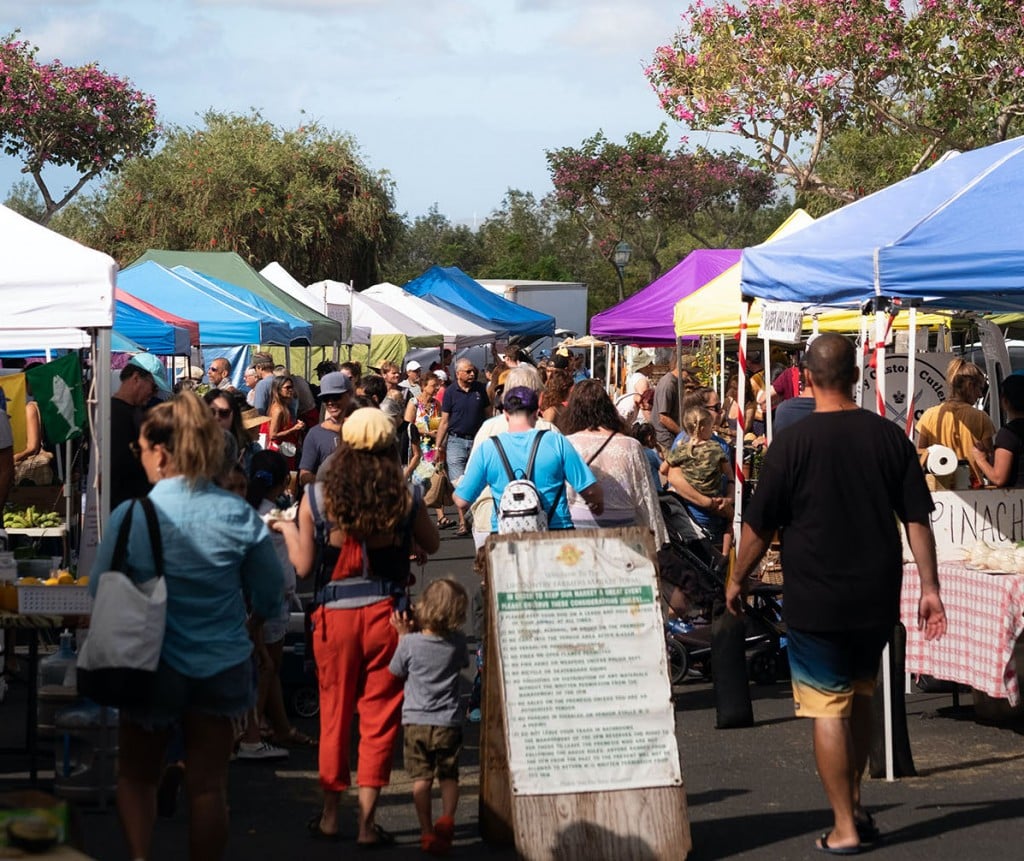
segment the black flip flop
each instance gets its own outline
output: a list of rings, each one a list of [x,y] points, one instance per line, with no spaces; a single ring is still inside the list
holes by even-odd
[[[396,838],[382,827],[378,824],[374,824],[372,829],[377,839],[370,841],[356,841],[355,845],[358,849],[365,850],[370,850],[384,848],[395,844]]]
[[[325,842],[339,842],[342,838],[340,832],[334,832],[332,833],[323,831],[320,824],[322,815],[319,811],[307,823],[307,831],[312,839]]]
[[[828,854],[846,856],[859,854],[863,851],[861,845],[844,847],[837,847],[829,846],[828,841],[829,832],[823,832],[814,846],[817,850]]]

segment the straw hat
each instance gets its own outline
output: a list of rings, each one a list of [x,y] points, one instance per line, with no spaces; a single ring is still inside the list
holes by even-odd
[[[393,422],[379,409],[372,407],[364,407],[356,410],[347,418],[342,426],[342,439],[355,449],[373,452],[383,450],[395,444],[395,430]]]
[[[269,417],[261,414],[254,408],[245,409],[241,414],[242,424],[244,428],[248,432],[251,439],[256,440],[258,436],[258,430],[264,423],[269,421]]]

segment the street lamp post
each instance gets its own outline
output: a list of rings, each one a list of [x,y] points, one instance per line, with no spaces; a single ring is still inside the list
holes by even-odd
[[[619,302],[622,302],[624,298],[624,291],[623,272],[625,267],[630,261],[632,250],[631,246],[625,241],[619,241],[616,246],[613,253],[613,261],[617,271],[619,284]]]

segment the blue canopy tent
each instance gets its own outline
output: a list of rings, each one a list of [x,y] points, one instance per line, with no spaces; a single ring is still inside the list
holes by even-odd
[[[281,321],[259,316],[254,310],[244,310],[236,307],[227,297],[213,295],[155,262],[148,261],[118,272],[117,287],[162,309],[199,322],[200,342],[205,345],[231,345],[265,343],[288,344],[290,339],[290,328]]]
[[[1024,309],[1024,245],[1019,228],[1024,218],[1024,136],[972,151],[950,156],[928,169],[831,213],[787,238],[743,250],[740,285],[744,295],[811,305],[859,303],[876,296],[921,302],[942,308],[984,311],[1007,311]]]
[[[115,345],[111,347],[116,351],[138,351],[140,348],[159,355],[190,355],[190,336],[188,330],[181,327],[175,326],[134,307],[117,298],[115,302],[114,336],[122,336],[138,345],[133,349],[123,350]]]
[[[422,275],[404,285],[402,289],[488,329],[495,330],[499,336],[554,336],[555,318],[508,301],[488,290],[456,267],[445,267],[433,266]]]
[[[245,288],[204,273],[197,272],[183,265],[173,266],[170,271],[180,276],[201,289],[214,295],[220,295],[243,310],[250,310],[277,320],[289,327],[291,331],[290,344],[309,345],[312,331],[311,324],[290,314],[285,310]]]

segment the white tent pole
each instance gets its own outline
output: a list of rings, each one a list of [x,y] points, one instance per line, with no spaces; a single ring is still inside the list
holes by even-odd
[[[111,466],[110,459],[110,409],[112,393],[111,388],[111,328],[96,329],[96,362],[93,370],[96,387],[96,414],[93,427],[100,429],[99,438],[99,468],[100,484],[98,489],[99,511],[99,537],[101,537],[109,519],[110,511]]]
[[[914,392],[916,376],[916,354],[917,348],[916,313],[917,309],[912,304],[909,311],[908,353],[907,376],[907,414],[905,426],[908,438],[913,439],[915,416],[915,405]]]
[[[719,340],[719,402],[724,404],[726,396],[726,374],[725,335],[720,333]]]
[[[866,314],[862,314],[860,320],[860,341],[858,347],[858,383],[855,393],[855,402],[859,407],[863,407],[863,402],[864,382],[866,367],[866,355],[868,347],[867,318]]]
[[[769,445],[773,438],[773,434],[771,408],[772,403],[771,364],[771,345],[770,338],[766,337],[762,339],[764,352],[762,356],[764,380],[765,386],[764,390],[765,398],[764,412],[766,431],[765,429],[766,441]]]

